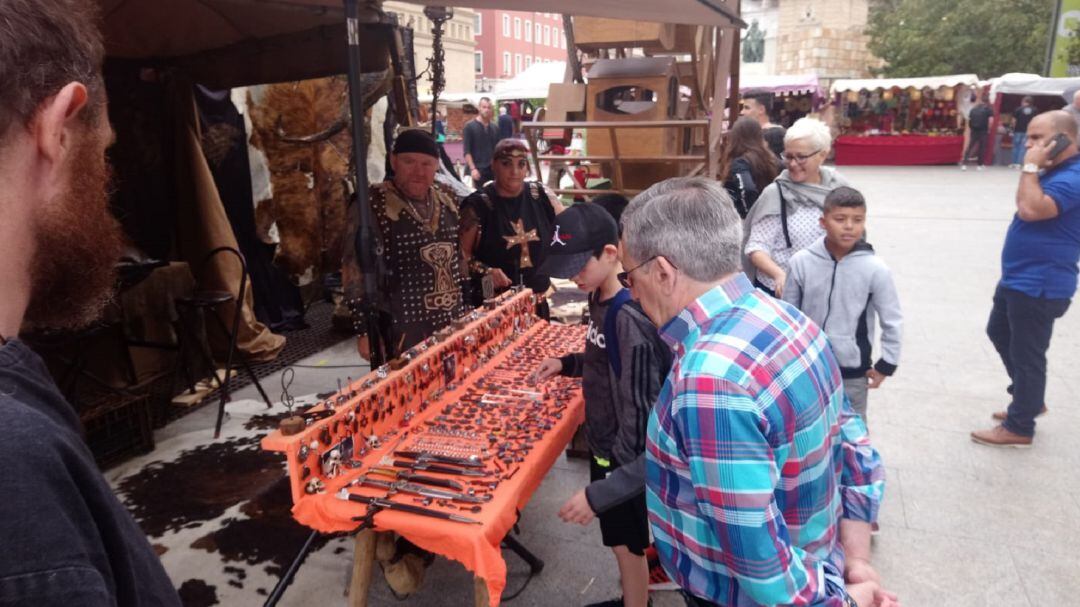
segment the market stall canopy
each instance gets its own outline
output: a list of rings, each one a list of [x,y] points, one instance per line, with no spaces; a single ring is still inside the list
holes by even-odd
[[[550,84],[563,82],[566,74],[566,63],[561,62],[536,63],[509,80],[495,86],[489,96],[496,100],[531,99],[547,98]]]
[[[991,101],[999,94],[1032,95],[1063,96],[1063,98],[1073,91],[1080,90],[1080,78],[1045,78],[1035,74],[1017,73],[1009,73],[993,80],[991,84]]]
[[[978,85],[980,79],[974,74],[962,74],[956,75],[913,78],[885,79],[844,79],[835,81],[832,86],[832,95],[852,91],[869,91],[896,88],[905,89],[909,88],[924,89],[952,88],[958,86],[965,86],[974,87]]]
[[[346,72],[344,9],[342,0],[97,0],[102,8],[108,56],[182,66],[198,80],[215,86],[234,86],[295,80]],[[742,24],[735,13],[736,0],[672,0],[663,3],[643,0],[598,0],[587,3],[570,0],[467,0],[453,4],[461,6],[564,13],[628,19],[708,25]],[[377,41],[361,32],[360,44],[377,48]],[[423,0],[420,4],[445,5],[445,0]],[[382,69],[378,64],[368,66],[370,72]]]
[[[787,75],[749,75],[745,74],[740,76],[739,87],[741,93],[762,92],[770,92],[778,95],[791,94],[808,94],[821,95],[821,89],[817,74]]]
[[[450,93],[441,93],[439,97],[439,105],[449,107],[460,107],[466,105],[478,106],[480,99],[486,96],[490,98],[492,94],[481,92],[452,92]],[[434,100],[431,94],[419,95],[418,101],[422,104],[429,104]]]

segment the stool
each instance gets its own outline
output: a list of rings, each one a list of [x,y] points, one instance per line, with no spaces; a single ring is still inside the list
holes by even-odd
[[[237,297],[226,291],[197,290],[192,296],[177,298],[176,302],[182,331],[177,332],[182,344],[191,341],[195,343],[204,362],[209,362],[213,378],[218,383],[220,394],[218,412],[215,425],[214,438],[219,438],[226,403],[230,397],[231,374],[237,343],[237,334],[242,314],[242,308],[247,286],[247,272],[246,261],[241,253],[234,248],[223,246],[210,251],[204,258],[200,267],[200,277],[214,256],[220,253],[230,253],[237,258],[241,266],[241,278]],[[181,310],[189,310],[192,314],[205,318],[207,310],[212,311],[209,315],[228,339],[229,344],[227,352],[224,373],[224,380],[218,377],[211,353],[202,347]],[[269,409],[273,405],[245,357],[240,355],[240,363]],[[219,315],[218,310],[220,304],[236,301],[231,331]],[[186,360],[182,352],[179,363],[186,367]],[[193,390],[193,380],[188,372],[189,387]]]

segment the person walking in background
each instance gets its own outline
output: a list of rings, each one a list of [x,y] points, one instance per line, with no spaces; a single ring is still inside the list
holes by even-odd
[[[825,196],[836,187],[849,184],[836,171],[823,165],[831,147],[831,134],[828,127],[820,121],[812,118],[804,118],[795,122],[785,135],[784,170],[762,193],[745,219],[746,244],[744,249],[748,262],[746,269],[757,285],[771,295],[782,297],[790,257],[825,235],[820,220]]]
[[[1022,99],[1021,106],[1013,112],[1012,161],[1009,168],[1020,168],[1024,156],[1026,151],[1026,145],[1027,137],[1026,133],[1029,123],[1035,115],[1035,110],[1033,106],[1033,98],[1030,96],[1026,96]]]
[[[737,212],[744,219],[762,191],[777,177],[780,168],[776,157],[769,149],[763,137],[760,124],[751,117],[740,117],[725,137],[720,162],[720,172],[725,188],[731,196]]]
[[[1036,417],[1046,412],[1045,397],[1047,363],[1046,354],[1050,344],[1054,322],[1065,314],[1077,287],[1078,263],[1080,259],[1080,154],[1077,147],[1078,126],[1067,111],[1053,111],[1035,116],[1028,128],[1028,143],[1016,198],[1017,211],[1007,232],[1001,256],[1002,275],[994,295],[987,333],[1002,360],[1011,381],[1008,391],[1012,399],[1006,411],[995,412],[992,417],[1001,423],[992,429],[972,432],[970,437],[977,443],[998,447],[1029,447],[1033,441]]]
[[[846,186],[835,189],[826,196],[821,223],[825,231],[824,237],[792,257],[783,296],[784,300],[794,305],[813,320],[826,334],[838,361],[845,391],[855,412],[867,421],[868,389],[875,389],[896,370],[901,349],[902,317],[898,295],[889,269],[875,253],[873,247],[863,240],[867,210],[865,198],[856,190]],[[875,327],[880,321],[882,354],[876,364],[871,364]]]
[[[499,129],[492,121],[492,115],[493,111],[491,99],[483,96],[478,103],[478,115],[464,127],[463,138],[463,144],[465,160],[470,172],[470,177],[476,189],[495,178],[491,167],[495,146],[500,140]]]
[[[978,170],[984,170],[986,146],[989,139],[989,129],[993,111],[984,98],[980,96],[975,106],[971,110],[968,116],[968,144],[961,162],[961,170],[967,170],[967,162],[971,159],[973,151],[977,154],[977,160]]]
[[[770,93],[747,94],[742,98],[740,115],[750,117],[757,121],[761,127],[764,138],[770,150],[778,157],[783,155],[786,129],[782,126],[771,123],[771,116],[773,97]]]
[[[509,112],[509,105],[502,105],[499,109],[499,115],[497,120],[497,124],[499,132],[500,140],[511,138],[515,135],[515,121]]]

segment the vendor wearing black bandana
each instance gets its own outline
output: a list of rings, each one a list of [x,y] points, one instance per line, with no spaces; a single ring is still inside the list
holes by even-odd
[[[528,148],[522,140],[504,139],[496,145],[492,167],[495,179],[463,200],[461,220],[461,250],[471,278],[473,305],[480,305],[483,299],[520,283],[538,293],[545,293],[550,287],[550,278],[538,271],[544,260],[546,247],[553,237],[555,216],[564,210],[556,195],[536,181],[525,182],[529,173]]]
[[[392,358],[425,339],[463,313],[461,291],[461,258],[458,246],[459,211],[455,196],[434,182],[439,160],[436,143],[428,131],[411,129],[400,132],[396,140],[391,155],[392,179],[370,186],[369,198],[379,236],[380,287],[377,301],[373,302],[380,316],[378,323],[382,330],[385,360]],[[362,274],[356,258],[355,240],[359,222],[359,209],[354,203],[348,210],[347,244],[343,258],[342,270],[346,301],[353,311],[354,327],[359,335],[366,329],[361,312],[363,300]],[[360,335],[357,346],[360,355],[370,361],[370,350],[367,335]]]

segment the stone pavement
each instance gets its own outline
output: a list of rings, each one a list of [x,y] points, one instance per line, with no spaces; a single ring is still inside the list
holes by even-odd
[[[1073,311],[1058,324],[1051,352],[1047,403],[1051,412],[1041,420],[1032,450],[996,450],[971,443],[968,431],[991,426],[990,413],[1006,405],[1006,374],[983,331],[999,269],[999,251],[1012,213],[1017,172],[1001,168],[963,172],[953,167],[913,168],[851,168],[841,171],[869,199],[869,239],[895,273],[905,315],[904,351],[898,373],[870,397],[870,431],[888,469],[888,486],[873,557],[888,586],[910,607],[1074,605],[1080,603],[1080,518],[1080,443],[1068,438],[1080,430],[1080,366],[1069,362],[1080,358],[1080,313]],[[554,513],[588,478],[584,462],[563,460],[557,464],[521,516],[522,541],[548,563],[546,568],[511,605],[574,607],[618,595],[617,571],[612,553],[601,546],[597,525],[584,528],[562,524]],[[352,543],[342,539],[311,556],[281,605],[341,605],[351,560]],[[461,565],[441,559],[430,569],[423,589],[403,604],[422,606],[471,606],[471,578]],[[299,369],[291,393],[299,395],[332,389],[336,377],[358,376],[358,369]],[[316,365],[355,364],[356,356],[348,342],[303,362]],[[209,407],[161,431],[165,435],[213,426]],[[526,577],[524,563],[505,552],[510,571],[507,592],[520,588]],[[377,578],[372,595],[372,605],[399,605]],[[683,603],[674,593],[662,593],[653,598],[658,607]],[[263,382],[276,395],[277,377]],[[252,596],[250,604],[261,604],[263,598]],[[251,388],[237,397],[254,397]]]

